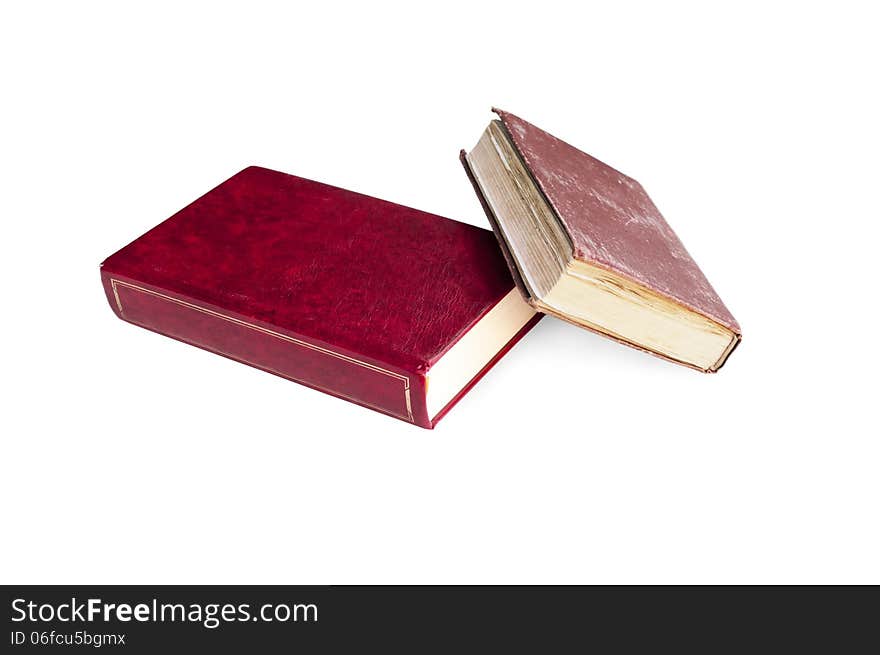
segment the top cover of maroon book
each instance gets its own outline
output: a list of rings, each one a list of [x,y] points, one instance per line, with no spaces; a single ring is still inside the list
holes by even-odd
[[[245,169],[113,255],[102,264],[102,279],[110,305],[120,318],[429,429],[539,318],[521,299],[490,231],[360,194],[259,167]]]

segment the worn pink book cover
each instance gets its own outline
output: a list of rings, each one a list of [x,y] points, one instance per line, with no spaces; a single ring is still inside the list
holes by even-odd
[[[574,258],[612,272],[711,320],[733,332],[734,340],[718,368],[742,338],[740,326],[639,182],[573,146],[509,112],[493,109],[500,119],[504,129],[529,174],[556,216],[571,244]],[[512,273],[521,287],[522,277],[501,236],[499,227],[467,162],[467,156],[463,150],[461,158],[497,235]],[[638,343],[622,340],[629,345],[642,349]]]

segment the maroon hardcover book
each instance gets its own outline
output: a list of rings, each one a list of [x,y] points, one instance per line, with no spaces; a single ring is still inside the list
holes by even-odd
[[[540,317],[519,296],[491,232],[463,223],[305,179],[257,167],[246,168],[107,259],[101,266],[102,283],[113,311],[124,320],[426,428],[434,425]]]
[[[545,299],[563,296],[555,289],[543,295],[529,285],[529,275],[516,251],[516,227],[499,225],[498,209],[493,209],[493,186],[499,178],[484,164],[482,177],[471,154],[462,151],[461,159],[492,224],[513,273],[528,300],[539,309],[666,358],[709,372],[718,370],[742,338],[739,325],[639,183],[575,147],[508,112],[494,109],[500,120],[501,130],[487,135],[503,160],[505,139],[512,145],[513,159],[504,163],[509,168],[521,166],[526,176],[518,181],[521,189],[533,183],[535,192],[522,191],[523,207],[545,207],[559,229],[558,252],[567,253],[569,261],[562,277],[571,272],[581,280],[588,279],[592,287],[569,284],[566,299],[576,302],[578,293],[585,300],[582,312],[576,315]],[[633,301],[633,310],[617,304],[605,314],[616,317],[614,330],[600,313],[601,307],[586,292],[601,285],[618,295],[626,293]],[[709,333],[704,350],[687,359],[678,353],[687,350],[687,335],[674,324],[681,320],[699,324],[704,333]],[[648,313],[645,308],[666,312],[641,334],[633,326]],[[669,324],[667,339],[653,338]],[[505,199],[495,191],[496,207],[502,207]],[[693,343],[702,338],[698,329],[691,333]]]

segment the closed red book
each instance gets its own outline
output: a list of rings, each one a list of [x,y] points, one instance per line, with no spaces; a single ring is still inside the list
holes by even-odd
[[[716,372],[741,340],[741,328],[640,183],[571,145],[512,114],[495,109],[500,119],[491,123],[476,146],[460,157],[497,235],[512,272],[527,299],[535,308],[632,346],[706,372]]]
[[[429,429],[456,403],[497,360],[536,323],[539,317],[519,296],[491,231],[313,181],[257,167],[246,168],[107,259],[101,266],[102,283],[113,311],[124,320]]]

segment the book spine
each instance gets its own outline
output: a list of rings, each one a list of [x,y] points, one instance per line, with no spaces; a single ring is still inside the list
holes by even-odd
[[[108,301],[115,314],[123,320],[355,403],[429,429],[433,426],[427,417],[424,376],[393,369],[379,362],[369,361],[355,354],[287,332],[271,325],[161,289],[119,276],[102,268],[102,281]]]

